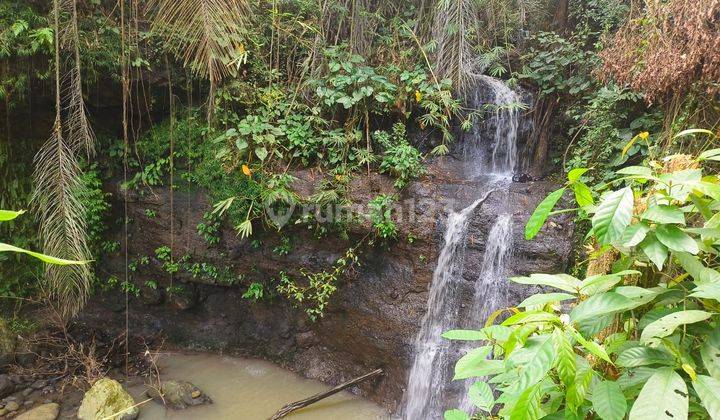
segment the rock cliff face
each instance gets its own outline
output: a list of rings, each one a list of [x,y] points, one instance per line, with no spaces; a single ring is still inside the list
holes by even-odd
[[[255,303],[241,297],[251,280],[263,282],[271,288],[280,271],[296,274],[300,269],[319,271],[327,268],[370,229],[369,222],[354,229],[347,241],[330,234],[318,240],[306,227],[294,226],[286,228],[284,235],[291,239],[292,251],[282,257],[272,251],[281,241],[277,232],[265,232],[257,225],[254,238],[262,243],[240,240],[230,226],[222,227],[220,244],[209,246],[195,228],[211,205],[201,192],[174,192],[174,239],[176,258],[187,253],[195,261],[205,261],[228,270],[235,282],[199,278],[180,272],[173,279],[173,287],[183,291],[172,296],[165,292],[170,280],[153,250],[170,243],[170,218],[168,190],[160,188],[130,198],[130,257],[149,256],[149,262],[133,273],[133,282],[142,289],[139,297],[131,296],[129,308],[130,334],[163,337],[174,346],[256,356],[275,361],[306,376],[331,383],[337,383],[379,367],[385,369],[385,375],[377,381],[361,385],[361,393],[395,411],[401,402],[408,372],[413,360],[414,338],[426,308],[427,293],[443,238],[447,208],[457,209],[467,204],[475,185],[463,181],[458,160],[447,156],[430,162],[427,176],[409,186],[400,196],[397,214],[400,231],[398,240],[386,246],[363,247],[360,265],[343,280],[323,318],[314,323],[281,296]],[[473,214],[467,239],[465,279],[469,297],[477,276],[488,232],[499,208],[510,208],[513,214],[515,240],[510,274],[519,275],[531,272],[557,272],[564,269],[570,250],[572,225],[568,216],[556,219],[533,241],[523,240],[523,225],[536,205],[555,186],[548,182],[513,183],[507,195],[494,195]],[[80,320],[91,325],[120,330],[124,327],[124,296],[116,290],[103,293],[92,301]],[[391,180],[376,175],[354,181],[350,194],[354,204],[363,205],[379,193],[394,193]],[[321,174],[312,171],[297,172],[297,189],[302,195],[311,193]],[[122,279],[124,260],[120,254],[101,263],[101,278],[113,274]],[[531,291],[511,286],[510,301],[517,302]],[[148,279],[158,284],[156,290],[146,286]],[[154,210],[157,216],[148,218],[146,209]]]

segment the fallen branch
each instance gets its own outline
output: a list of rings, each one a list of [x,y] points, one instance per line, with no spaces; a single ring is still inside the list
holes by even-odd
[[[285,405],[270,418],[270,420],[275,420],[283,418],[292,412],[306,407],[328,397],[333,395],[368,379],[376,376],[382,373],[382,369],[377,369],[373,371],[361,376],[339,385],[327,391],[315,395],[308,398]]]

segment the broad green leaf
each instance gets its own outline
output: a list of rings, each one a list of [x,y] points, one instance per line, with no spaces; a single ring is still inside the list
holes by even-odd
[[[555,368],[561,380],[567,389],[575,380],[576,368],[576,356],[571,342],[563,331],[556,329],[553,333],[553,337],[555,349],[557,356],[555,359]]]
[[[604,245],[615,241],[622,237],[624,230],[630,223],[632,217],[634,202],[633,191],[628,187],[609,193],[602,200],[598,206],[595,214],[592,219],[593,230],[600,244]]]
[[[579,180],[582,175],[586,173],[589,169],[587,168],[575,168],[568,172],[567,177],[569,183],[573,183]]]
[[[707,299],[714,299],[720,301],[720,283],[707,283],[699,286],[695,288],[689,296],[698,298]]]
[[[442,334],[443,338],[451,340],[463,340],[467,341],[482,340],[487,340],[487,336],[485,332],[476,330],[450,330]]]
[[[688,418],[688,407],[689,403],[687,386],[682,378],[676,372],[669,368],[660,368],[656,373],[651,376],[643,387],[632,408],[629,415],[629,420],[683,420]]]
[[[527,298],[517,306],[520,308],[526,308],[524,307],[543,305],[554,302],[558,302],[576,298],[576,296],[570,294],[564,293],[548,293],[546,294],[536,294],[531,296]]]
[[[502,365],[502,361],[496,360],[489,360],[488,357],[492,351],[492,346],[482,346],[469,351],[456,362],[454,376],[453,380],[466,379],[466,378],[483,376],[500,373],[503,370]]]
[[[495,404],[493,392],[489,385],[483,381],[477,381],[468,389],[468,396],[471,402],[477,407],[486,412],[490,412]]]
[[[540,202],[529,219],[525,227],[525,238],[529,240],[535,237],[545,223],[550,213],[564,193],[566,188],[564,187],[549,194],[545,199]]]
[[[642,223],[637,223],[630,226],[624,232],[620,242],[624,247],[633,247],[637,245],[642,242],[645,238],[650,228],[647,224],[640,222]]]
[[[581,182],[576,182],[571,185],[571,189],[573,190],[576,201],[579,207],[583,207],[594,204],[594,200],[593,198],[591,189],[585,184]]]
[[[694,128],[690,129],[687,129],[680,132],[673,137],[674,139],[685,136],[697,134],[704,134],[714,136],[714,134],[712,131],[705,129]],[[713,148],[713,150],[709,150],[700,155],[701,159],[703,156],[703,154],[713,154],[714,150],[718,150]]]
[[[711,317],[712,313],[698,310],[686,310],[672,313],[661,318],[649,324],[642,332],[640,341],[644,344],[657,343],[658,339],[666,337],[672,334],[679,326],[703,321]]]
[[[268,155],[268,151],[267,150],[265,147],[258,147],[255,149],[255,153],[258,158],[262,161],[264,161]]]
[[[645,255],[651,260],[660,271],[668,257],[668,250],[666,246],[661,243],[653,236],[648,236],[641,242],[640,247]]]
[[[625,369],[622,375],[617,380],[618,385],[624,390],[636,387],[637,386],[644,385],[647,380],[656,372],[656,367],[640,366],[638,367]]]
[[[580,322],[584,320],[609,314],[613,314],[633,308],[636,305],[634,301],[614,292],[608,292],[592,296],[582,302],[571,311],[570,318],[573,322]]]
[[[516,283],[530,285],[541,285],[553,287],[562,290],[573,293],[577,293],[582,286],[582,284],[580,280],[572,276],[565,274],[555,274],[557,275],[535,273],[530,275],[529,277],[513,277],[509,279]]]
[[[696,381],[693,382],[693,387],[700,398],[702,404],[706,409],[712,420],[720,420],[720,380],[704,375],[698,375]]]
[[[683,252],[687,252],[693,255],[699,253],[699,248],[695,240],[684,232],[679,228],[673,225],[658,225],[656,229],[656,236],[659,241],[668,248],[674,251]]]
[[[627,349],[620,354],[616,360],[617,365],[625,368],[651,365],[656,364],[671,366],[675,364],[675,359],[670,353],[659,348],[641,346]]]
[[[501,325],[506,326],[533,323],[554,323],[559,324],[561,323],[560,319],[557,315],[543,311],[525,311],[517,313],[503,321]]]
[[[608,291],[614,286],[621,281],[623,276],[630,275],[641,274],[637,271],[633,270],[628,270],[617,273],[591,276],[582,281],[582,286],[579,292],[584,295],[592,295]]]
[[[620,420],[624,419],[627,409],[627,402],[620,387],[616,382],[608,381],[603,381],[596,384],[592,390],[591,401],[595,412],[602,420]]]
[[[698,181],[696,182],[688,183],[687,186],[691,188],[693,192],[697,193],[698,192],[711,198],[715,200],[720,200],[720,185],[714,183],[703,181]]]
[[[617,171],[616,173],[622,175],[641,176],[645,178],[651,178],[653,177],[651,168],[643,166],[628,166]]]
[[[699,160],[716,160],[720,159],[720,148],[715,148],[717,149],[713,149],[707,150],[701,153],[698,157]]]
[[[522,392],[513,407],[508,420],[539,420],[542,416],[542,411],[540,406],[542,394],[540,384],[536,384],[529,387]]]
[[[604,348],[599,344],[591,340],[586,340],[582,335],[582,334],[574,330],[570,330],[574,337],[584,348],[594,355],[611,364],[613,364]]]
[[[713,377],[720,380],[720,349],[714,346],[709,342],[707,342],[702,345],[700,349],[700,353],[703,363],[703,364],[710,374]]]
[[[614,289],[614,292],[622,295],[637,302],[640,305],[648,303],[660,294],[668,290],[664,288],[658,287],[651,289],[642,288],[637,286],[619,286]]]
[[[8,221],[12,220],[26,212],[24,210],[16,211],[0,210],[0,222]]]
[[[40,253],[32,251],[27,250],[4,243],[0,243],[0,252],[10,252],[23,253],[29,255],[38,259],[46,263],[57,265],[80,265],[89,263],[91,261],[76,261],[64,259],[59,258],[50,256]]]
[[[673,254],[680,264],[693,278],[698,285],[709,283],[720,283],[720,272],[704,266],[702,262],[696,257],[687,253],[678,252]]]
[[[594,376],[594,372],[585,358],[578,356],[576,359],[577,363],[577,367],[575,380],[569,388],[567,388],[566,397],[567,405],[571,412],[577,412],[578,408],[585,402],[586,394]]]
[[[654,222],[663,224],[668,223],[675,223],[685,225],[685,216],[683,211],[676,206],[670,205],[653,205],[648,208],[641,216],[642,219],[649,220]]]
[[[453,410],[448,410],[444,412],[444,420],[470,420],[470,416],[468,414],[461,410],[457,409],[451,409]]]
[[[555,356],[552,335],[548,334],[547,335],[534,337],[536,340],[528,340],[525,349],[527,351],[524,357],[525,362],[520,371],[520,376],[517,384],[517,389],[525,389],[537,383],[544,378],[548,371],[552,368]]]

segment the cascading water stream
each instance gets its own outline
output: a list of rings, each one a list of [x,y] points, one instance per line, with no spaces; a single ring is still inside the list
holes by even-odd
[[[405,412],[405,419],[420,419],[424,413],[441,409],[444,395],[436,388],[443,384],[449,360],[446,356],[449,345],[440,335],[456,322],[458,306],[453,304],[458,280],[462,277],[465,242],[469,217],[474,209],[490,196],[491,191],[461,211],[451,213],[448,218],[444,242],[433,277],[432,286],[429,293],[428,310],[422,319],[422,327],[416,339],[416,354],[406,392],[408,396]],[[413,396],[423,396],[417,399]]]
[[[517,157],[516,146],[519,114],[517,105],[522,99],[502,81],[486,76],[479,76],[479,85],[474,99],[475,105],[491,102],[491,118],[480,127],[475,127],[465,141],[464,152],[464,166],[469,177],[478,181],[478,192],[484,195],[459,212],[451,212],[448,217],[444,245],[441,251],[429,291],[428,307],[415,342],[415,359],[411,369],[405,394],[403,418],[409,420],[440,419],[446,409],[455,407],[470,408],[465,397],[470,383],[452,385],[451,366],[457,359],[456,351],[452,351],[450,342],[440,336],[443,332],[463,326],[458,317],[460,305],[459,286],[463,279],[464,260],[468,225],[474,210],[494,192],[507,194]],[[504,304],[504,277],[506,262],[512,243],[512,216],[504,213],[498,215],[486,239],[486,247],[480,274],[476,282],[470,311],[465,318],[475,322],[482,322],[488,314]],[[483,98],[483,92],[490,92],[491,96]],[[490,144],[485,143],[482,139],[489,139]],[[487,173],[494,175],[488,179]]]

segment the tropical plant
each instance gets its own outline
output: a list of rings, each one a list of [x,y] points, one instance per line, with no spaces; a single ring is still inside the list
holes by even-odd
[[[556,191],[537,208],[525,231],[532,237],[552,211],[553,205],[568,187],[574,190],[578,208],[590,218],[592,227],[588,237],[593,250],[584,280],[565,274],[534,274],[510,279],[516,283],[546,287],[547,293],[534,294],[513,308],[502,309],[491,315],[481,330],[455,330],[444,333],[447,339],[481,341],[485,344],[468,352],[455,365],[455,380],[488,377],[473,384],[469,396],[479,411],[488,414],[497,412],[501,418],[520,419],[597,417],[604,420],[720,418],[720,321],[720,272],[716,270],[720,248],[720,177],[702,172],[720,160],[720,149],[712,149],[695,156],[675,155],[645,165],[624,167],[605,189],[596,206],[586,195],[590,191],[578,180],[584,170],[571,171],[567,186]],[[687,130],[683,135],[713,134],[705,130]],[[448,415],[468,416],[456,410]],[[502,313],[511,315],[501,321]]]
[[[26,254],[38,259],[46,263],[50,264],[63,266],[70,265],[84,265],[88,263],[88,261],[82,261],[68,260],[32,251],[11,245],[6,243],[0,242],[0,252],[10,252]],[[11,221],[26,212],[22,211],[18,211],[0,210],[0,222]]]

